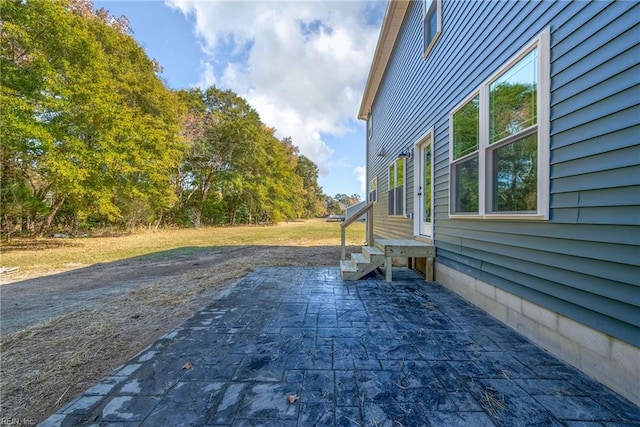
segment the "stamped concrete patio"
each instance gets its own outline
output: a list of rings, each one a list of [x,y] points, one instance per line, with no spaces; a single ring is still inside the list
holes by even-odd
[[[381,275],[357,282],[342,282],[338,268],[262,268],[243,278],[224,295],[45,421],[41,426],[177,426],[181,425],[268,426],[611,426],[640,425],[640,409],[554,357],[439,285],[427,282],[410,270],[394,270],[394,283],[386,283]],[[287,396],[300,398],[289,404]]]

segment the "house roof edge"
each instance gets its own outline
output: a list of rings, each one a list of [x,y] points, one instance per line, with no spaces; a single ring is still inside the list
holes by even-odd
[[[366,120],[371,111],[372,105],[386,69],[406,12],[409,6],[410,0],[390,0],[383,21],[369,74],[363,95],[357,119]]]

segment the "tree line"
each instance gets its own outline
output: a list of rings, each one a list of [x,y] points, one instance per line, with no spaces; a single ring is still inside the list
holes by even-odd
[[[78,233],[101,227],[133,228],[140,227],[222,225],[226,224],[269,223],[334,213],[345,204],[323,194],[318,184],[318,167],[301,153],[290,138],[277,139],[274,129],[263,123],[254,108],[232,91],[211,87],[204,89],[170,90],[160,77],[161,68],[134,40],[126,17],[114,18],[105,9],[94,10],[90,0],[4,0],[0,2],[0,56],[1,228],[4,238],[14,233],[43,234],[55,229]]]

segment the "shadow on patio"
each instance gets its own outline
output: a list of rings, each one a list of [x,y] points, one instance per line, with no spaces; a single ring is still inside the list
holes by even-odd
[[[338,268],[283,268],[260,268],[237,282],[228,292],[44,422],[42,426],[67,425],[157,425],[390,426],[415,426],[614,425],[640,423],[639,408],[573,369],[444,288],[408,270],[399,270],[390,284],[380,275],[357,282],[343,283]]]

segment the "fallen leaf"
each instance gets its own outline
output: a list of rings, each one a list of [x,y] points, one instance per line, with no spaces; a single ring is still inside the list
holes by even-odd
[[[291,404],[295,403],[300,397],[296,394],[288,394],[287,397],[288,403]]]
[[[192,364],[191,362],[188,362],[184,364],[181,369],[186,370],[191,369],[193,365]]]

